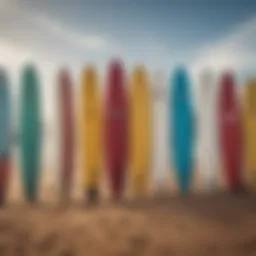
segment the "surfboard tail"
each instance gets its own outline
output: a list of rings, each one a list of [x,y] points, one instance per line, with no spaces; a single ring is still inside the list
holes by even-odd
[[[62,200],[65,201],[69,200],[70,196],[71,198],[72,182],[72,163],[69,161],[65,163],[68,165],[63,165],[62,172],[61,187],[60,192]]]
[[[243,189],[243,185],[241,180],[242,180],[240,176],[240,168],[236,167],[237,168],[233,168],[233,172],[231,173],[229,173],[229,178],[228,178],[230,182],[230,189],[235,192],[235,191],[239,191]]]
[[[188,178],[183,177],[179,179],[181,180],[179,182],[180,186],[180,190],[182,194],[184,193],[188,193],[188,192],[190,188],[190,180],[189,182]]]
[[[205,186],[204,186],[206,191],[210,192],[211,191],[215,191],[217,188],[217,179],[215,175],[211,175],[213,176],[206,177],[205,182]],[[217,171],[217,169],[214,170]]]
[[[83,177],[84,181],[83,184],[85,196],[85,199],[87,199],[90,201],[97,201],[99,195],[100,177],[100,170],[101,168],[99,164],[92,163],[88,165],[85,164],[84,167],[82,174],[83,172]]]
[[[36,201],[37,199],[37,190],[35,184],[28,184],[25,189],[25,196],[28,201],[32,203]]]
[[[187,193],[189,190],[191,186],[192,180],[192,172],[191,168],[190,168],[186,167],[188,168],[183,168],[179,169],[177,177],[179,185],[179,186],[181,193]]]
[[[131,183],[131,189],[133,194],[139,196],[143,196],[147,193],[148,189],[148,178],[147,176],[148,174],[146,170],[144,170],[141,172],[135,170],[134,173],[136,173],[133,178],[132,182]]]
[[[123,181],[124,183],[123,176],[123,168],[117,168],[113,169],[111,173],[112,173],[111,178],[111,185],[112,195],[114,199],[120,199],[123,193]]]
[[[176,175],[176,179],[178,183],[178,187],[179,187],[181,193],[187,193],[189,190],[191,186],[193,175],[193,161],[192,157],[187,157],[189,156],[182,158],[178,159],[178,157],[176,157],[175,166],[176,172],[175,170]]]
[[[90,187],[85,190],[85,195],[89,202],[97,202],[99,197],[99,192],[97,188],[98,187]]]
[[[9,159],[5,157],[1,157],[3,158],[0,158],[0,205],[2,205],[4,203],[8,186],[9,175],[10,165]]]
[[[23,185],[24,195],[26,199],[30,202],[34,202],[37,200],[38,186],[38,173],[32,169],[26,169],[27,172],[25,174],[23,178],[24,179],[23,182],[24,183]]]
[[[71,192],[69,191],[71,191],[69,182],[66,182],[66,181],[62,183],[60,190],[60,200],[63,202],[67,202],[69,201],[71,196]]]
[[[256,190],[256,169],[252,168],[247,168],[245,181],[248,185],[248,189],[255,192]]]

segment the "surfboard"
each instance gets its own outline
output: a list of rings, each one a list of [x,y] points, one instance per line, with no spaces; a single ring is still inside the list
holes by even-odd
[[[96,200],[98,196],[99,187],[100,183],[101,159],[101,124],[101,110],[100,97],[98,85],[98,76],[96,70],[93,66],[87,66],[83,71],[81,77],[80,100],[81,110],[80,108],[81,118],[81,125],[82,159],[84,187],[87,196],[90,201]]]
[[[244,159],[245,177],[245,181],[249,189],[255,191],[256,189],[256,132],[256,79],[251,79],[245,84],[243,102],[243,128],[244,150]]]
[[[141,66],[134,69],[131,79],[130,96],[129,106],[130,106],[129,114],[130,126],[129,138],[130,150],[129,148],[130,156],[130,178],[131,192],[135,195],[144,195],[148,192],[149,188],[149,181],[151,161],[150,162],[151,152],[151,116],[150,101],[151,103],[149,79],[145,68]]]
[[[171,144],[173,155],[172,159],[179,187],[182,193],[186,192],[189,190],[192,178],[193,167],[194,141],[194,116],[193,112],[191,95],[190,90],[190,83],[189,78],[187,72],[184,68],[177,68],[174,73],[172,83],[172,88],[170,98],[170,113],[171,115],[170,120],[171,140]]]
[[[218,153],[217,146],[217,121],[216,100],[217,90],[216,92],[217,84],[213,73],[210,69],[206,69],[201,72],[199,79],[199,91],[198,114],[198,136],[199,158],[199,168],[200,180],[202,180],[202,185],[204,190],[210,191],[215,189],[217,185],[218,168],[217,165],[218,162],[217,157]]]
[[[35,65],[27,65],[24,69],[22,74],[21,83],[21,90],[20,95],[21,99],[20,114],[20,145],[21,167],[24,191],[25,197],[30,201],[35,201],[37,198],[38,187],[40,166],[40,147],[41,143],[40,138],[40,127],[41,117],[40,112],[39,81]]]
[[[9,181],[10,165],[10,140],[11,136],[10,132],[11,126],[10,118],[11,114],[10,112],[11,108],[10,103],[10,97],[9,84],[6,71],[2,67],[0,70],[0,205],[4,202],[6,195]]]
[[[69,71],[67,69],[63,69],[59,71],[58,82],[58,86],[57,90],[59,103],[59,114],[60,142],[59,146],[60,154],[60,196],[63,201],[69,200],[72,190],[72,186],[74,162],[74,128],[73,98],[72,83]]]
[[[152,127],[152,161],[153,159],[152,168],[152,177],[151,186],[154,192],[158,193],[164,189],[165,185],[169,185],[166,178],[169,177],[168,162],[168,143],[167,139],[168,135],[168,126],[167,119],[168,121],[167,110],[167,76],[161,71],[157,71],[153,73],[152,82],[152,120],[153,118]]]
[[[241,129],[241,112],[237,94],[235,81],[233,75],[230,73],[225,73],[221,78],[220,84],[219,99],[219,104],[218,102],[219,109],[218,113],[219,125],[219,140],[222,163],[224,172],[224,176],[227,182],[229,189],[233,190],[237,190],[241,188],[241,164],[242,152]]]
[[[106,165],[108,173],[110,188],[113,198],[117,199],[121,197],[124,189],[125,173],[127,166],[128,121],[128,117],[127,94],[125,86],[125,72],[122,65],[121,61],[114,61],[109,65],[106,93],[105,116],[106,120],[105,129],[106,151],[105,149],[106,157]]]

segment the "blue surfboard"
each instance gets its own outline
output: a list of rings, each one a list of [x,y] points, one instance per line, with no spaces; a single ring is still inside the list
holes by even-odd
[[[1,68],[0,71],[0,204],[4,201],[6,194],[7,187],[9,182],[10,162],[10,155],[9,157],[10,151],[10,132],[10,97],[9,84],[6,72],[5,70]]]
[[[20,116],[20,128],[21,164],[23,184],[25,196],[29,201],[35,201],[37,197],[38,181],[39,177],[40,161],[40,157],[41,149],[40,151],[41,141],[40,137],[41,133],[41,122],[39,92],[39,80],[37,74],[36,67],[32,65],[26,65],[22,73],[20,97],[21,95]]]
[[[189,78],[187,72],[185,68],[180,67],[176,69],[173,75],[172,79],[172,83],[170,93],[170,129],[171,133],[170,140],[170,145],[171,147],[173,164],[174,166],[178,184],[181,192],[186,192],[189,190],[192,178],[193,166],[194,135],[194,121],[190,89],[190,83]]]

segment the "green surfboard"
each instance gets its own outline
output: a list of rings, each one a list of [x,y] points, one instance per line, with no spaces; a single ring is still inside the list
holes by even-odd
[[[24,192],[26,199],[30,201],[34,201],[37,199],[37,195],[40,165],[40,117],[39,81],[37,75],[36,67],[33,65],[26,65],[22,71],[20,98],[21,96],[20,115],[20,145],[21,167],[22,177]]]

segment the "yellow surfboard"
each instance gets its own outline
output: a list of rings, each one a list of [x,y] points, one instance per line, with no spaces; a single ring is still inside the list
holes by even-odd
[[[151,134],[150,101],[150,88],[147,73],[144,67],[136,67],[133,71],[131,78],[130,107],[130,174],[130,180],[131,190],[132,194],[137,195],[144,195],[148,192],[149,182],[150,157],[151,143]]]
[[[98,84],[98,79],[96,71],[93,66],[88,66],[83,70],[81,78],[80,104],[81,121],[80,125],[81,131],[80,130],[81,136],[80,141],[81,145],[82,161],[82,166],[84,183],[84,187],[86,191],[87,195],[90,200],[94,200],[97,198],[99,186],[100,179],[101,159],[101,113],[100,98]]]
[[[245,176],[245,181],[249,189],[256,191],[256,79],[248,81],[248,82],[245,86],[245,91],[243,103],[243,111],[244,123],[243,121],[244,129],[244,144]]]

